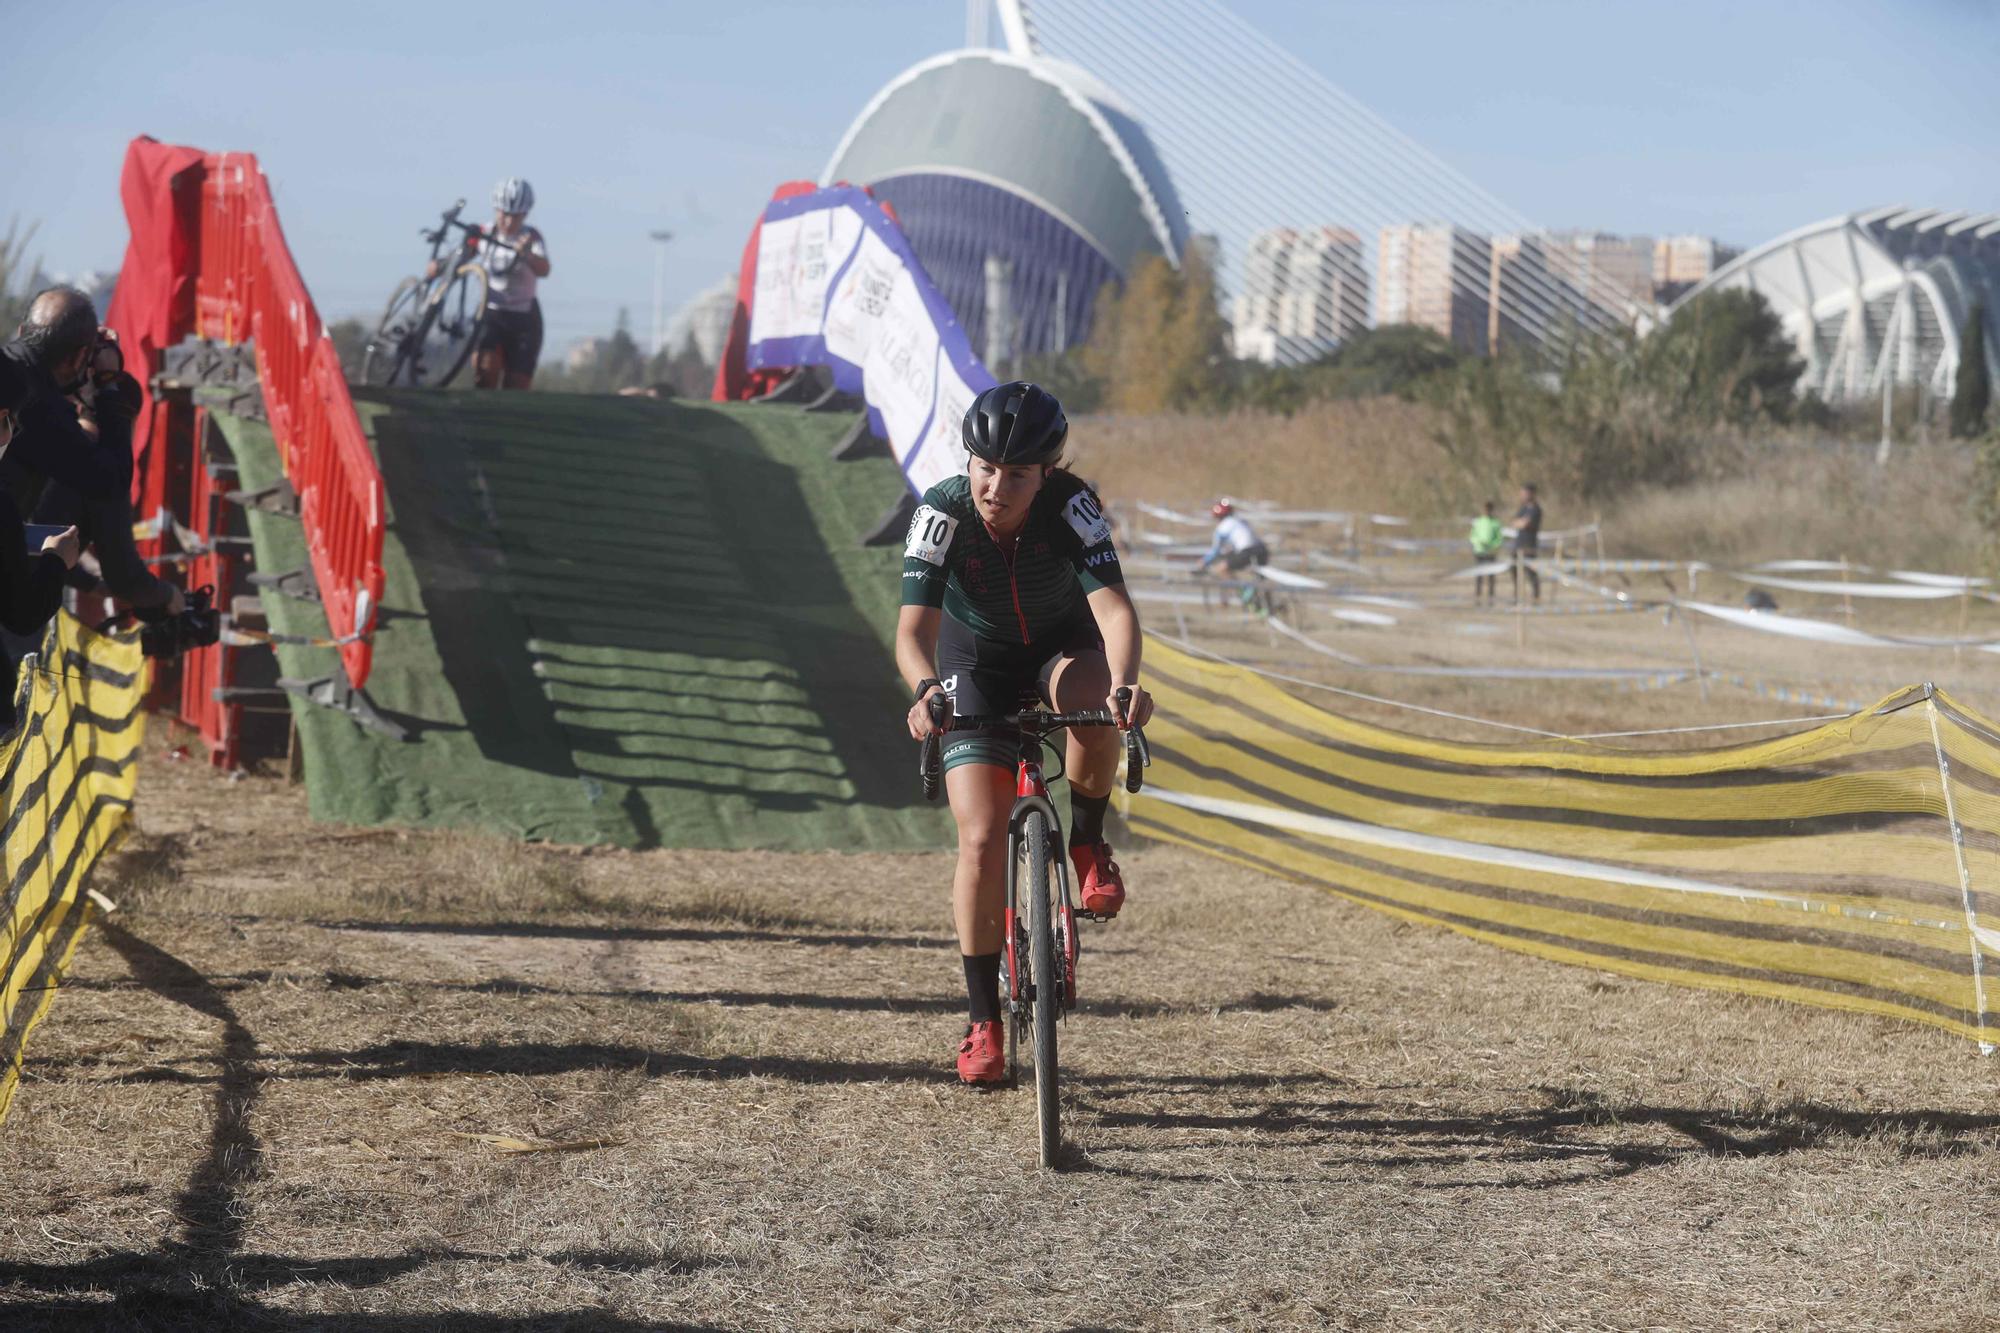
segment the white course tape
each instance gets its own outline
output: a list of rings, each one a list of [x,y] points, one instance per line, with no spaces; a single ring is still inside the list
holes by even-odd
[[[1368,668],[1369,664],[1357,658],[1326,645],[1300,632],[1275,614],[1265,621],[1271,629],[1311,650],[1351,666]]]
[[[1254,566],[1256,575],[1284,587],[1298,589],[1325,590],[1330,586],[1324,581],[1278,568],[1272,565]]]
[[[1758,574],[1739,573],[1730,576],[1741,582],[1756,586],[1816,594],[1880,599],[1931,600],[1956,597],[1963,591],[1963,587],[1926,585],[1907,582],[1887,583],[1856,583],[1819,580],[1805,580]]]
[[[1954,935],[1968,931],[1989,951],[2000,952],[2000,932],[1966,921],[1935,920],[1723,884],[1626,867],[1388,828],[1346,819],[1241,801],[1174,792],[1148,783],[1142,795],[1177,806],[1241,822],[1248,822],[1343,842],[1597,882],[1771,904],[1797,910],[1939,930]]]
[[[1840,572],[1844,570],[1850,573],[1873,573],[1869,567],[1834,561],[1811,559],[1784,559],[1764,562],[1751,567],[1755,572],[1774,573]]]
[[[1993,580],[1989,578],[1939,574],[1914,571],[1898,571],[1888,571],[1890,577],[1903,582],[1930,587],[1944,588],[1955,592],[1991,586]]]
[[[1161,520],[1186,526],[1203,527],[1212,527],[1212,521],[1206,518],[1188,515],[1151,503],[1141,501],[1135,503],[1135,507],[1142,513]]]
[[[1745,628],[1833,645],[1883,648],[1932,649],[1947,647],[1968,647],[1983,651],[2000,653],[2000,643],[1978,639],[1931,638],[1893,638],[1873,634],[1830,622],[1689,601],[1679,601],[1675,605]]]

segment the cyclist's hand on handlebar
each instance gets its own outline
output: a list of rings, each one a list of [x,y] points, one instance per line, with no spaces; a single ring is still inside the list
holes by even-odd
[[[907,725],[912,738],[921,741],[941,732],[942,728],[932,711],[932,700],[941,697],[945,699],[945,705],[940,711],[943,717],[948,718],[950,713],[948,696],[944,696],[942,686],[932,686],[925,695],[914,703],[907,714]]]
[[[1136,684],[1122,689],[1129,690],[1129,700],[1121,701],[1118,697],[1120,690],[1115,688],[1106,701],[1106,707],[1115,717],[1123,719],[1120,725],[1121,730],[1131,726],[1143,726],[1150,720],[1153,710],[1153,702],[1148,692],[1141,686]]]

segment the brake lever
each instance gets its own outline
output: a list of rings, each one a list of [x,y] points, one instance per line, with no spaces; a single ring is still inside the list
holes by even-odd
[[[1138,793],[1143,785],[1143,770],[1150,765],[1150,750],[1142,729],[1135,725],[1124,732],[1127,766],[1125,785],[1128,793]]]
[[[952,710],[951,698],[940,690],[925,702],[933,723],[941,730],[925,738],[921,746],[920,773],[924,798],[927,802],[935,802],[941,786],[941,760],[942,726],[949,720]]]
[[[1131,687],[1120,687],[1112,696],[1118,707],[1114,717],[1118,720],[1123,737],[1127,760],[1126,789],[1129,793],[1138,793],[1143,783],[1143,769],[1150,764],[1150,753],[1141,728],[1137,724],[1129,723],[1132,692]]]

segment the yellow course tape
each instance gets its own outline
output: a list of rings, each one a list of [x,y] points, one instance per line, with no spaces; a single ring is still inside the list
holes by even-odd
[[[98,635],[64,611],[47,628],[41,657],[49,669],[24,670],[17,731],[0,748],[0,892],[5,895],[0,932],[0,1119],[4,1119],[18,1084],[27,1035],[49,1008],[63,973],[95,912],[84,883],[97,858],[127,826],[145,720],[140,708],[147,670],[135,634]]]

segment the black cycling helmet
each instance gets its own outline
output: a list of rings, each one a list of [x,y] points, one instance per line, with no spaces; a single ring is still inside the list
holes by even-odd
[[[964,445],[971,453],[995,465],[1005,466],[1058,463],[1067,437],[1067,422],[1060,403],[1052,394],[1030,382],[1016,381],[996,385],[979,394],[965,415],[962,432]]]

